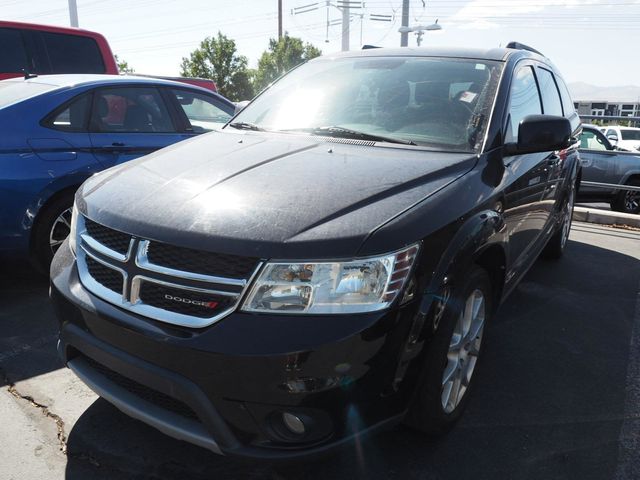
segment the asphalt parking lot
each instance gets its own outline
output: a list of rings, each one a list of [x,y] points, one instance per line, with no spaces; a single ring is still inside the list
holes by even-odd
[[[432,442],[402,427],[361,441],[332,456],[293,464],[267,464],[229,459],[172,439],[124,415],[88,390],[58,360],[55,353],[56,322],[47,298],[47,282],[19,265],[4,265],[0,280],[0,479],[247,479],[328,479],[351,478],[443,479],[456,478],[495,479],[640,479],[640,255],[640,232],[575,223],[566,256],[558,263],[539,260],[501,310],[490,329],[478,383],[465,416],[447,437]]]

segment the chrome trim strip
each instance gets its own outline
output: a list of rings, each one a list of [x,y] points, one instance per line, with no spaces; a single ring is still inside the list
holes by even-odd
[[[138,267],[147,270],[173,277],[224,285],[229,285],[243,287],[247,286],[247,280],[243,279],[235,279],[195,273],[161,266],[150,262],[147,254],[148,248],[151,243],[149,240],[140,240],[135,260]]]
[[[240,295],[240,292],[231,292],[187,286],[153,278],[142,275],[137,275],[132,278],[131,299],[131,304],[135,303],[138,299],[139,286],[144,282],[151,283],[181,290],[190,291],[201,293],[206,293],[230,297],[235,297]],[[137,290],[134,297],[134,287]]]
[[[77,254],[77,263],[80,280],[85,287],[97,296],[111,303],[117,304],[121,304],[126,301],[126,295],[128,275],[125,271],[93,255],[81,244]],[[107,288],[95,280],[89,272],[86,260],[87,255],[93,260],[121,274],[123,279],[122,292],[118,293]]]
[[[211,437],[203,426],[195,421],[184,418],[144,400],[116,384],[92,368],[79,357],[68,361],[69,368],[92,390],[101,397],[129,416],[139,420],[174,438],[188,442],[205,448],[217,454],[224,455],[215,440]]]
[[[133,237],[130,238],[128,250],[126,254],[122,254],[111,249],[107,247],[90,236],[83,224],[84,229],[80,235],[81,241],[92,249],[101,254],[121,262],[126,262],[130,258],[132,253],[134,240]]]

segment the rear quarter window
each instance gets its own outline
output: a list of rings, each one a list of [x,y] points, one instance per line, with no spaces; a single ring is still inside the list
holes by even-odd
[[[70,35],[47,32],[39,32],[44,43],[46,55],[51,67],[51,73],[92,73],[101,74],[106,72],[105,67],[101,52],[96,41],[93,38],[75,35]]]
[[[28,69],[28,60],[21,32],[16,29],[0,28],[0,73],[19,73],[24,69]]]

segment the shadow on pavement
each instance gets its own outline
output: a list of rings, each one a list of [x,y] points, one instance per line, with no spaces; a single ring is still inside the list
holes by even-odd
[[[58,359],[55,349],[57,337],[57,323],[48,296],[48,278],[44,275],[35,272],[27,262],[7,261],[3,259],[0,271],[0,370],[5,374],[0,376],[0,387],[6,383],[5,375],[10,382],[15,382],[49,372],[61,368],[62,364]]]
[[[490,479],[504,478],[535,479],[573,478],[590,479],[611,478],[616,469],[620,430],[624,417],[627,364],[640,271],[638,259],[584,243],[571,241],[566,257],[558,263],[539,261],[504,305],[490,328],[477,384],[466,413],[458,425],[444,438],[433,442],[403,427],[362,440],[328,457],[290,464],[269,464],[229,459],[172,439],[122,414],[104,400],[97,400],[76,423],[68,438],[69,457],[67,467],[67,479],[85,478],[88,461],[95,466],[94,478],[231,479],[343,479],[364,478],[430,479],[461,478]]]

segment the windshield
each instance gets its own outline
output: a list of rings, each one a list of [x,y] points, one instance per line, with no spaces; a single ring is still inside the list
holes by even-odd
[[[445,150],[477,151],[481,146],[502,67],[500,62],[460,59],[413,57],[362,57],[358,58],[324,59],[311,62],[291,72],[261,95],[234,119],[234,123],[250,125],[255,129],[335,135],[338,131],[343,136],[356,132],[384,140],[409,142]]]
[[[621,132],[622,140],[635,140],[640,141],[640,129],[636,130],[637,129],[621,129]]]

